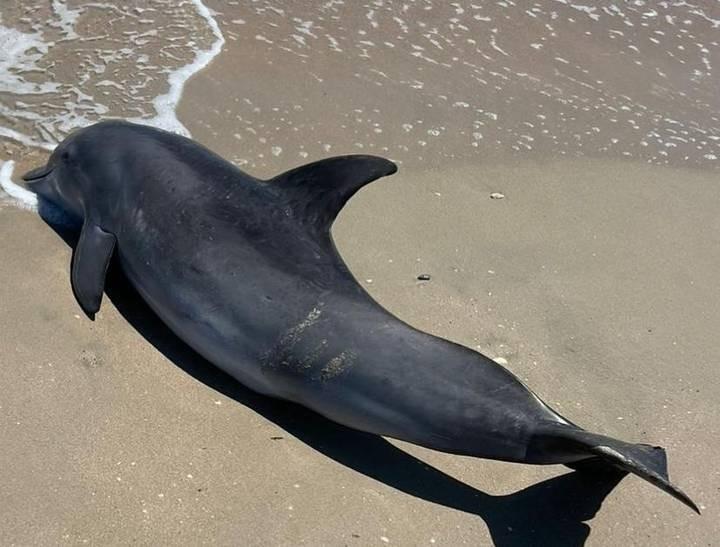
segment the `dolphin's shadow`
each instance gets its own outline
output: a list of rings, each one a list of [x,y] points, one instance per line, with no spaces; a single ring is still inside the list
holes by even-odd
[[[212,365],[171,332],[144,302],[125,277],[118,264],[113,263],[108,273],[105,292],[123,317],[155,347],[180,368],[204,384],[248,407],[324,455],[356,471],[408,494],[444,506],[480,516],[486,523],[495,544],[499,546],[515,546],[540,545],[571,546],[584,545],[591,529],[586,522],[594,517],[605,498],[626,474],[620,471],[603,470],[591,475],[575,471],[549,479],[509,495],[492,496],[459,481],[396,447],[382,437],[356,431],[330,421],[300,406],[266,397],[251,391]],[[71,227],[57,223],[54,217],[44,214],[41,207],[41,214],[50,227],[73,248],[77,240],[77,232]]]

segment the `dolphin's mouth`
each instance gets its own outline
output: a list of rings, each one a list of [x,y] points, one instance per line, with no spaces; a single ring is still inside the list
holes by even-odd
[[[53,167],[48,165],[34,169],[26,173],[22,177],[22,179],[27,182],[27,189],[40,196],[52,199],[54,193],[53,193],[50,174],[53,172]]]
[[[52,226],[77,230],[82,224],[82,218],[79,218],[64,206],[56,191],[53,187],[53,166],[46,165],[29,171],[22,176],[22,179],[27,182],[26,188],[38,196],[38,211],[41,217]]]
[[[48,165],[28,171],[23,176],[22,174],[22,179],[27,182],[36,181],[46,176],[51,172],[53,168]]]

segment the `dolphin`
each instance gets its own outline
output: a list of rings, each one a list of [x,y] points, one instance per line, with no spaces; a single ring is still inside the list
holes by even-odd
[[[23,176],[32,190],[83,223],[71,263],[71,287],[80,306],[92,320],[100,307],[107,268],[113,254],[139,294],[168,326],[203,357],[250,388],[265,395],[299,403],[340,424],[366,432],[395,438],[447,453],[531,464],[563,464],[588,471],[607,464],[642,477],[699,513],[697,505],[669,480],[665,452],[661,447],[626,442],[584,430],[553,410],[509,371],[479,352],[413,328],[385,310],[357,283],[335,247],[329,228],[343,206],[363,185],[396,172],[396,164],[383,158],[365,155],[332,157],[293,169],[266,181],[253,177],[192,140],[156,128],[119,121],[104,121],[73,133],[55,148],[46,165]]]

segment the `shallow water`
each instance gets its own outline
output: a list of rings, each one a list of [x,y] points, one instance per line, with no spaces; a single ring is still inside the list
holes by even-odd
[[[248,168],[266,171],[334,153],[375,152],[418,166],[531,158],[596,157],[716,169],[720,153],[720,82],[717,76],[720,2],[593,2],[591,7],[570,1],[420,2],[354,2],[337,0],[309,5],[289,2],[233,2],[222,8],[221,26],[227,37],[226,52],[209,71],[211,81],[201,85],[218,106],[192,122],[206,126],[212,145]]]
[[[72,130],[109,117],[123,118],[150,124],[183,134],[189,134],[175,113],[185,81],[209,62],[221,50],[223,38],[211,13],[199,0],[179,2],[167,0],[120,5],[115,3],[54,0],[50,2],[37,0],[33,2],[9,2],[0,7],[0,134],[3,144],[0,154],[0,161],[27,154],[29,149],[50,150]],[[6,167],[3,186],[10,188]]]
[[[470,2],[354,2],[335,0],[319,3],[273,2],[214,2],[157,0],[119,5],[111,2],[37,1],[4,3],[0,13],[0,161],[41,157],[73,129],[110,116],[131,119],[187,134],[175,113],[185,81],[211,61],[184,123],[201,129],[202,140],[239,165],[263,173],[336,153],[373,152],[419,167],[458,162],[481,162],[522,158],[603,157],[715,170],[720,164],[720,81],[716,75],[720,34],[719,2],[597,2],[587,6],[569,0]]]

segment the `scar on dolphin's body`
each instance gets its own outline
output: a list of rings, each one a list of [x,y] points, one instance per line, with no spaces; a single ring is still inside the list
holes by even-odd
[[[320,378],[324,381],[330,380],[342,374],[351,368],[358,354],[350,350],[344,350],[338,355],[332,358],[325,364],[321,370]]]
[[[297,351],[297,345],[301,342],[306,331],[318,323],[322,315],[322,301],[317,306],[312,308],[305,318],[290,328],[282,335],[273,348],[262,356],[261,362],[265,368],[275,370],[284,369],[306,375],[309,379],[328,381],[342,374],[352,366],[356,353],[351,350],[343,350],[338,354],[322,362],[323,356],[328,350],[329,343],[327,339],[322,339],[307,351]]]
[[[316,348],[315,353],[310,353],[300,360],[296,360],[292,352],[295,347],[301,339],[304,332],[316,323],[322,314],[320,309],[322,302],[317,307],[313,307],[303,320],[293,326],[283,333],[272,349],[265,353],[261,359],[263,366],[271,368],[287,367],[294,366],[294,368],[310,368],[314,360],[313,355],[320,353],[320,347]],[[323,346],[323,340],[319,344]]]
[[[695,503],[669,479],[665,452],[661,447],[626,442],[582,429],[552,409],[509,371],[476,351],[420,331],[397,319],[369,296],[352,275],[335,247],[329,230],[342,207],[363,185],[397,172],[394,163],[376,156],[355,155],[327,158],[263,180],[251,176],[192,140],[151,127],[109,120],[72,133],[54,150],[46,165],[24,175],[33,191],[83,224],[70,267],[71,288],[84,312],[93,319],[101,304],[107,268],[114,254],[132,285],[165,324],[206,359],[254,391],[299,403],[330,419],[365,432],[392,437],[448,453],[532,464],[561,464],[590,473],[605,465],[636,474],[699,512]]]

